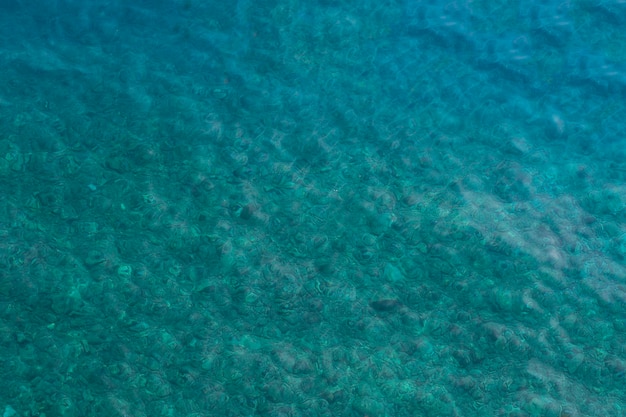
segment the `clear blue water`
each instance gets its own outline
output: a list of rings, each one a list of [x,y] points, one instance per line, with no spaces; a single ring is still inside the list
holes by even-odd
[[[0,1],[0,401],[2,416],[56,416],[458,416],[557,417],[626,415],[626,146],[626,1],[591,0],[574,2],[440,1],[194,1],[39,1]]]

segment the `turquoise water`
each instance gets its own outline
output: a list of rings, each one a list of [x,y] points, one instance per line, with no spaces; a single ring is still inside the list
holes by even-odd
[[[331,1],[61,0],[41,2],[0,1],[0,398],[2,416],[270,416],[425,417],[458,416],[557,417],[626,415],[626,100],[626,3],[620,0],[548,1],[512,5],[507,1]]]

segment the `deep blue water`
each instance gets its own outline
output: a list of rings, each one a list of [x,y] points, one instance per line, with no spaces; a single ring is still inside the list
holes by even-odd
[[[480,1],[151,1],[48,1],[41,4],[8,0],[0,2],[0,370],[0,410],[4,416],[473,416],[626,416],[626,146],[626,38],[625,1],[532,2]]]

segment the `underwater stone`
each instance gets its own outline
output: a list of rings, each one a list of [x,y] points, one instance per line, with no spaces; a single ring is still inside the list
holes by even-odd
[[[107,259],[106,255],[102,252],[98,250],[90,250],[87,255],[87,256],[84,261],[87,267],[92,267],[105,262],[107,261]]]
[[[550,399],[542,397],[533,397],[523,407],[531,416],[535,417],[553,415],[548,413],[549,411],[554,409],[553,403]]]
[[[375,310],[381,312],[385,312],[396,311],[402,307],[402,303],[395,299],[381,299],[370,302],[370,306]]]
[[[417,245],[417,249],[420,253],[425,254],[428,252],[428,246],[423,242],[419,242]]]
[[[357,399],[352,405],[353,409],[357,412],[363,415],[385,415],[384,406],[379,402],[373,399],[365,397],[366,398]]]
[[[375,235],[381,235],[387,232],[394,222],[395,218],[393,214],[388,212],[384,212],[386,213],[381,213],[371,217],[369,224],[371,228],[371,232]]]
[[[509,312],[513,310],[514,304],[514,299],[513,295],[510,290],[500,289],[496,289],[493,295],[493,299],[495,304],[500,310]]]
[[[132,267],[129,265],[122,265],[118,267],[117,273],[120,278],[125,279],[130,279],[132,276]]]
[[[620,256],[626,256],[626,234],[622,234],[618,239],[617,250]]]
[[[17,413],[15,409],[12,406],[8,405],[6,405],[3,413],[3,417],[12,417],[17,415]]]
[[[384,268],[384,270],[383,275],[385,279],[392,282],[397,282],[402,281],[406,278],[405,277],[402,271],[396,266],[390,263],[387,263]]]

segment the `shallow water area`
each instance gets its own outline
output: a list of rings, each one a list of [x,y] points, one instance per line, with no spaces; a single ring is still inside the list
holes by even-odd
[[[621,1],[537,2],[521,8],[505,2],[373,1],[140,1],[62,0],[35,6],[13,0],[0,5],[0,210],[0,348],[2,352],[0,410],[4,416],[391,416],[469,416],[546,417],[626,415],[626,268],[626,156],[623,136],[626,86],[626,41],[622,28],[626,11]]]

